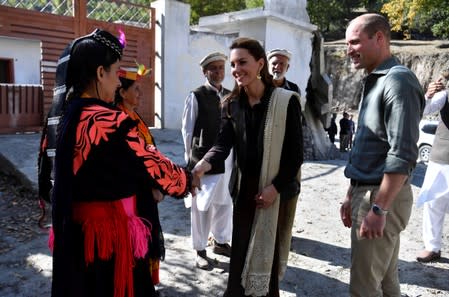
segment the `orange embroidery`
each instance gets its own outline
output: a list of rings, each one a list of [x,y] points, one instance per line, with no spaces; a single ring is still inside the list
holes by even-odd
[[[76,174],[83,163],[87,158],[93,145],[98,145],[101,140],[108,141],[108,135],[116,130],[127,116],[127,115],[122,112],[113,110],[97,105],[85,107],[81,114],[76,133],[76,142],[74,152],[74,173]]]
[[[136,155],[144,159],[144,164],[148,172],[155,181],[170,195],[175,196],[179,196],[185,193],[187,185],[187,176],[183,169],[176,165],[161,153],[153,146],[145,148],[146,146],[144,140],[138,136],[137,128],[133,128],[128,134],[128,139],[127,139],[129,147],[135,151]]]
[[[117,106],[127,114],[134,120],[137,121],[138,125],[139,135],[143,138],[145,139],[145,143],[148,145],[153,145],[154,143],[153,138],[147,126],[139,115],[134,110],[130,110],[125,107],[123,103],[119,103]]]
[[[81,114],[80,121],[78,124],[76,134],[76,142],[74,152],[74,174],[76,174],[88,156],[93,146],[97,145],[102,141],[108,141],[108,135],[116,131],[121,124],[128,116],[123,112],[109,109],[106,107],[95,105],[84,108]],[[138,128],[135,127],[128,132],[126,140],[129,146],[135,153],[137,157],[142,158],[147,171],[150,175],[169,195],[176,196],[181,196],[187,191],[187,178],[186,174],[182,168],[176,165],[157,150],[155,146],[147,145],[143,139],[138,135]]]

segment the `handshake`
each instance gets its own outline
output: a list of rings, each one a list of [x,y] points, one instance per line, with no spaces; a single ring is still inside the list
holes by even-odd
[[[201,180],[200,180],[203,175],[212,168],[211,164],[206,161],[202,159],[195,165],[191,172],[192,176],[192,183],[191,187],[190,192],[192,196],[196,196],[197,190],[201,191]]]

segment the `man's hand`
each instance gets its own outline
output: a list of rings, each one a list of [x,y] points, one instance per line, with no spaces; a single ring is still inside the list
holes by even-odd
[[[434,95],[436,93],[444,89],[444,86],[440,77],[440,79],[434,82],[431,82],[428,87],[426,94],[425,93],[426,98],[431,99]]]
[[[349,186],[346,196],[340,208],[340,216],[343,223],[345,227],[351,228],[352,227],[352,223],[351,212],[352,214],[351,207],[351,202],[352,196],[351,194],[352,190],[352,186]]]
[[[256,203],[256,207],[259,208],[263,208],[265,209],[271,206],[275,200],[278,194],[278,193],[275,187],[271,184],[263,189],[261,193],[258,193],[255,197]]]
[[[364,237],[368,239],[375,239],[383,236],[383,232],[386,222],[386,216],[384,215],[378,215],[374,214],[372,210],[370,210],[365,218],[364,218],[360,227],[360,237]]]
[[[343,202],[340,208],[340,216],[343,223],[345,227],[351,228],[352,227],[351,208],[351,200],[347,198],[343,201]]]

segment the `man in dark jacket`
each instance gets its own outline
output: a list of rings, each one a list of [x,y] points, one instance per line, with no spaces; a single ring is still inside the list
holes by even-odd
[[[333,112],[329,127],[326,130],[327,132],[331,143],[334,144],[335,140],[335,135],[337,134],[338,130],[336,123],[336,118],[337,114]]]
[[[340,127],[340,151],[345,152],[348,147],[351,127],[351,123],[349,119],[349,114],[346,112],[343,113],[343,118],[341,119],[339,123]]]

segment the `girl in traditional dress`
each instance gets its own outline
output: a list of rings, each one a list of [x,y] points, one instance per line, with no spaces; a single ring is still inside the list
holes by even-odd
[[[112,105],[116,89],[120,86],[118,74],[123,45],[118,39],[106,31],[96,30],[91,34],[75,40],[70,46],[67,71],[57,72],[57,81],[65,80],[65,87],[69,92],[64,113],[58,128],[55,165],[55,180],[52,196],[54,242],[53,247],[53,272],[52,297],[84,296],[125,297],[156,296],[154,285],[150,280],[148,242],[152,240],[151,231],[153,227],[140,208],[141,199],[152,199],[136,195],[144,184],[150,189],[156,188],[166,195],[182,198],[198,183],[188,172],[173,163],[152,146],[147,146],[141,137],[135,121],[128,115]]]

